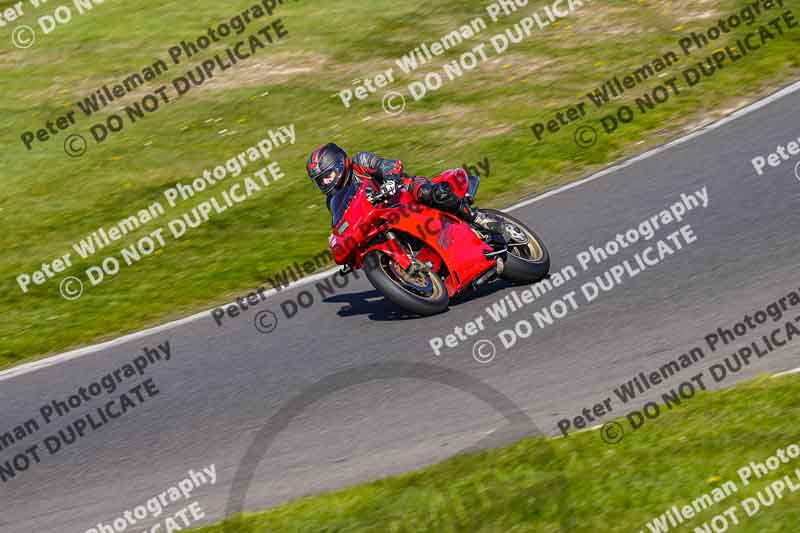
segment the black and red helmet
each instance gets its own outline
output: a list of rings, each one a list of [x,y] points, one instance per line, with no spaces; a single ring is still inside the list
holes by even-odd
[[[350,176],[351,170],[351,163],[346,153],[343,149],[332,143],[329,143],[321,146],[312,152],[308,159],[307,168],[308,174],[322,192],[327,194],[343,185]]]

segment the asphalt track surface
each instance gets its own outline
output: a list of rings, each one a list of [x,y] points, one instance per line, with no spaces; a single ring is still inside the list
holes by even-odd
[[[212,521],[222,516],[233,475],[260,428],[285,404],[318,381],[341,371],[352,386],[319,394],[319,399],[297,411],[258,464],[245,502],[248,509],[261,509],[301,496],[435,463],[495,432],[504,440],[511,438],[502,414],[467,390],[458,390],[429,379],[390,376],[364,383],[364,365],[398,362],[433,364],[463,372],[500,391],[523,409],[543,433],[556,434],[556,422],[612,395],[612,389],[641,371],[651,371],[701,342],[705,334],[735,321],[799,287],[800,182],[794,172],[796,160],[757,177],[749,160],[799,136],[800,92],[794,91],[717,128],[576,186],[517,209],[514,213],[544,236],[553,254],[553,270],[575,263],[575,254],[591,245],[599,246],[678,199],[681,194],[708,187],[710,206],[686,215],[699,241],[506,351],[499,344],[496,333],[604,271],[617,260],[587,272],[501,325],[487,320],[487,331],[436,358],[428,347],[428,340],[485,313],[484,308],[512,290],[506,286],[454,306],[447,313],[432,318],[410,319],[395,314],[363,277],[321,302],[313,284],[289,289],[219,328],[208,316],[0,381],[0,426],[4,431],[29,418],[48,400],[64,397],[138,355],[144,347],[170,341],[172,360],[155,365],[149,372],[161,394],[0,487],[0,532],[81,533],[101,521],[107,522],[179,481],[188,470],[216,464],[218,483],[194,493]],[[736,379],[799,367],[797,352],[787,347],[737,374]],[[303,290],[314,292],[316,304],[287,321],[278,304]],[[494,362],[480,365],[471,355],[475,339],[491,339],[499,346]],[[272,309],[280,318],[274,333],[262,334],[252,326],[256,310]],[[2,461],[72,419],[68,417],[0,454]],[[701,368],[730,353],[730,349],[709,357]]]

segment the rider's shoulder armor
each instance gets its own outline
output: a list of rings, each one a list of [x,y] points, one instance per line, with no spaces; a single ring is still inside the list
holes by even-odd
[[[354,170],[359,174],[366,175],[371,177],[377,175],[380,171],[380,167],[383,160],[372,152],[363,151],[357,153],[350,159]]]
[[[354,171],[357,175],[370,177],[375,180],[380,184],[384,179],[399,179],[403,170],[403,166],[401,160],[385,159],[371,152],[363,151],[354,155],[351,159],[352,166]]]

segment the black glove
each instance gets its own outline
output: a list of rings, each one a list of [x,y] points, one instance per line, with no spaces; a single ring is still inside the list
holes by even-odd
[[[385,198],[390,198],[394,196],[397,192],[399,188],[399,184],[394,180],[389,179],[389,180],[384,181],[380,188],[380,195]]]
[[[398,183],[390,179],[382,183],[377,191],[368,186],[367,199],[373,204],[387,200],[393,197],[398,192]]]

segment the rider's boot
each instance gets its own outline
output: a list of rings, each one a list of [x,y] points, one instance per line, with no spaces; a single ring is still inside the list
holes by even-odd
[[[503,224],[499,217],[473,209],[469,203],[456,195],[449,184],[444,182],[434,184],[424,181],[415,188],[417,197],[422,203],[454,214],[460,218],[481,228],[491,233],[503,234]]]
[[[459,217],[468,222],[474,224],[483,229],[491,233],[503,234],[503,221],[497,216],[474,209],[463,200],[459,205],[456,213]]]

